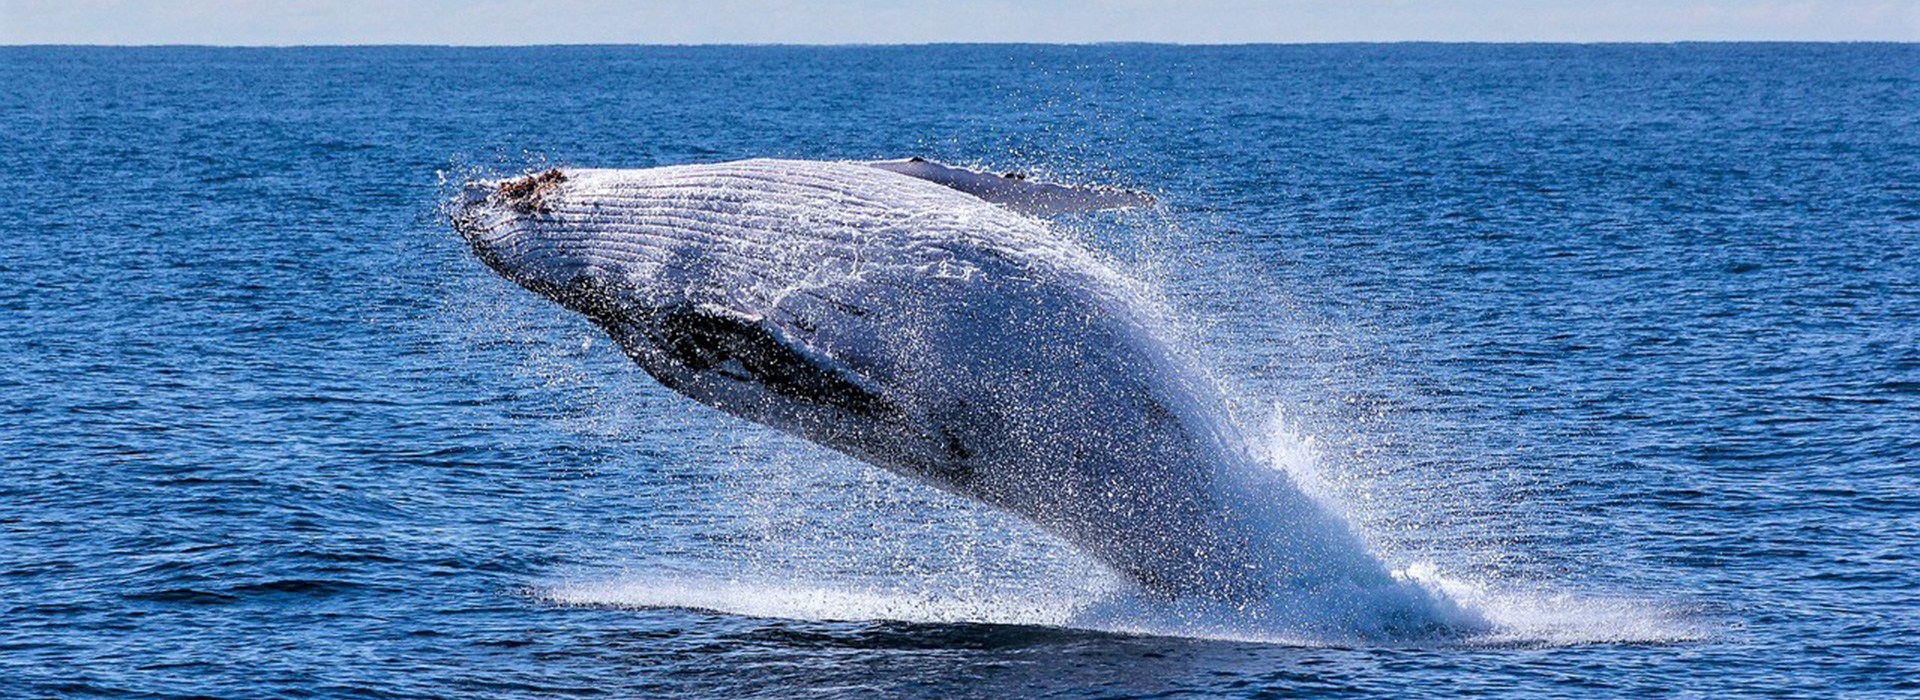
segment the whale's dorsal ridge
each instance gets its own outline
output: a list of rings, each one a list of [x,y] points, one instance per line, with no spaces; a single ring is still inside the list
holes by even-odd
[[[869,166],[943,185],[1024,214],[1035,215],[1154,206],[1156,200],[1146,192],[1102,186],[1075,186],[1035,181],[1018,172],[998,174],[952,166],[918,157],[906,159],[864,162]]]

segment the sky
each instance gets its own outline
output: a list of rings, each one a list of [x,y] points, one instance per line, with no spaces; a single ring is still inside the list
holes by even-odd
[[[1182,43],[1385,41],[1682,41],[1687,40],[1920,41],[1920,0],[1253,0],[635,0],[428,0],[413,2],[398,0],[0,0],[0,44],[206,44],[229,45],[385,44],[516,45],[566,43],[805,43],[1054,42],[1144,41]]]

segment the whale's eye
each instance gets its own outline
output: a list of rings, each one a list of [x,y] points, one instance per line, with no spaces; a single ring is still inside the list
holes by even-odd
[[[766,321],[708,307],[687,305],[674,307],[658,314],[648,333],[654,344],[669,360],[697,372],[715,373],[737,381],[756,383],[777,394],[830,406],[873,419],[899,412],[895,404],[849,376],[846,370],[818,351],[799,347]]]

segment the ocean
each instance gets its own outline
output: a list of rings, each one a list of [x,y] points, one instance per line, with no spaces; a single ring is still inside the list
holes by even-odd
[[[1452,45],[1115,46],[0,48],[0,497],[0,697],[483,698],[1920,697],[1920,56],[1913,44]],[[760,157],[855,160],[911,157],[1151,191],[1157,208],[1064,216],[1050,224],[1153,292],[1155,310],[1223,393],[1253,448],[1357,530],[1377,558],[1483,614],[1495,628],[1469,637],[1385,639],[1190,624],[1133,607],[1120,577],[1025,522],[692,402],[655,383],[590,323],[489,273],[445,222],[463,181],[558,166],[639,167]]]

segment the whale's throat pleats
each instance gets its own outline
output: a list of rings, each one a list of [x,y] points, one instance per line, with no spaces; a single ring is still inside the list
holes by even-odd
[[[834,408],[865,418],[880,419],[898,415],[899,407],[824,353],[808,347],[765,320],[711,305],[685,304],[650,312],[650,322],[642,324],[647,343],[661,360],[690,376],[708,379],[719,378],[759,386],[779,396]],[[655,376],[676,390],[690,390],[675,372],[654,372]]]

